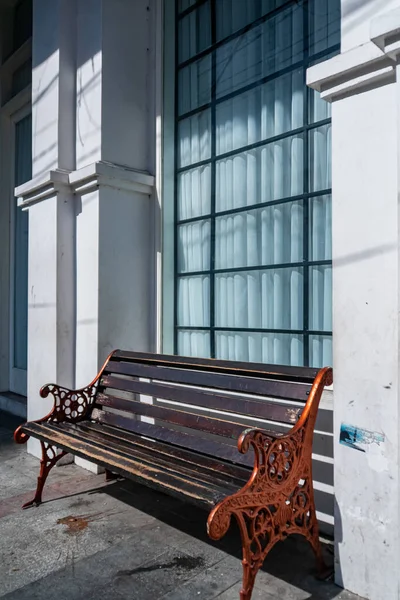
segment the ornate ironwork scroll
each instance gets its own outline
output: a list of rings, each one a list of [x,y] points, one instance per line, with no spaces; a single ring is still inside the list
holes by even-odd
[[[240,595],[241,600],[250,600],[256,576],[268,553],[277,542],[286,538],[291,534],[301,534],[309,541],[316,555],[319,572],[326,571],[321,549],[315,508],[312,478],[312,445],[313,433],[318,406],[324,385],[329,385],[332,379],[332,374],[330,368],[321,371],[314,384],[308,401],[298,422],[286,436],[257,429],[246,430],[239,439],[238,447],[240,452],[245,453],[252,447],[254,451],[254,467],[249,480],[245,486],[235,494],[222,500],[210,513],[207,524],[209,536],[216,541],[228,531],[232,517],[236,518],[241,534],[243,558],[243,583]]]
[[[70,390],[55,384],[48,384],[42,387],[40,391],[40,397],[45,398],[52,394],[54,402],[52,409],[46,416],[34,422],[39,423],[58,423],[65,422],[76,423],[86,418],[91,409],[95,399],[97,391],[98,383],[107,364],[112,354],[112,352],[108,357],[99,373],[95,378],[87,387],[77,390]],[[26,503],[23,508],[40,504],[42,500],[42,493],[45,482],[51,469],[66,452],[62,451],[58,452],[56,447],[51,445],[46,442],[41,441],[42,455],[41,463],[36,492],[32,501]],[[14,441],[20,444],[26,443],[30,436],[23,431],[23,425],[16,429],[14,436]]]

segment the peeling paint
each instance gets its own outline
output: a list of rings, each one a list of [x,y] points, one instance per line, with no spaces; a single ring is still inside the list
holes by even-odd
[[[362,452],[367,452],[365,447],[374,444],[378,446],[385,441],[385,433],[371,431],[352,425],[351,425],[342,422],[340,430],[340,443],[344,445]]]

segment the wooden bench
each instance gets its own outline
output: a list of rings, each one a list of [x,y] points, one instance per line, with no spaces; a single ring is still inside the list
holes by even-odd
[[[111,353],[97,377],[85,388],[73,392],[54,384],[44,386],[40,393],[42,397],[53,396],[55,405],[47,417],[21,425],[15,432],[15,441],[23,444],[30,436],[40,440],[43,454],[35,497],[25,507],[41,503],[44,484],[50,470],[65,453],[71,453],[103,466],[110,472],[117,473],[211,511],[207,523],[208,535],[215,540],[220,539],[228,530],[232,516],[236,518],[241,532],[243,555],[243,585],[240,600],[250,600],[257,572],[272,547],[290,534],[302,534],[312,545],[320,571],[325,569],[320,546],[312,480],[312,442],[319,401],[324,387],[332,382],[331,368],[319,370],[309,368],[283,367],[131,352],[117,351]],[[273,423],[275,431],[264,429]]]

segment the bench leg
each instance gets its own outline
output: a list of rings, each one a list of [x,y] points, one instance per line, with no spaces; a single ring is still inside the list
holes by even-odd
[[[240,592],[240,600],[250,600],[254,586],[256,577],[259,567],[251,564],[248,559],[244,558],[242,562],[243,571],[242,588]]]
[[[315,554],[316,562],[317,574],[317,578],[321,580],[325,580],[332,576],[333,572],[333,567],[329,567],[326,563],[323,556],[322,547],[319,537],[318,524],[315,509],[312,509],[311,519],[313,523],[312,528],[312,535],[309,541]]]
[[[68,452],[62,451],[57,455],[57,449],[45,442],[41,441],[42,457],[40,464],[40,471],[37,483],[37,486],[34,498],[30,501],[24,504],[22,508],[25,509],[34,506],[38,506],[42,501],[42,492],[48,475],[53,466]]]

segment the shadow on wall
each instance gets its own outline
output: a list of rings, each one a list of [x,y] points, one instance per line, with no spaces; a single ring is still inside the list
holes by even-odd
[[[77,3],[72,0],[60,8],[62,14],[52,10],[49,2],[37,3],[33,16],[33,31],[34,39],[42,39],[43,43],[33,43],[32,67],[34,78],[32,90],[33,125],[33,177],[39,177],[56,168],[75,170],[79,159],[79,166],[90,163],[99,156],[100,150],[98,139],[101,126],[100,102],[101,68],[101,27],[92,23],[94,19],[102,19],[97,0],[88,0],[84,3]],[[48,107],[59,106],[59,117]],[[65,36],[60,35],[60,22],[65,30]],[[62,79],[58,74],[62,62]],[[63,143],[58,145],[58,139],[61,134]],[[92,26],[86,27],[89,19]]]
[[[342,1],[342,18],[345,21],[342,27],[342,35],[348,34],[356,23],[361,21],[365,21],[370,18],[378,12],[384,11],[388,3],[388,0],[348,0],[343,5]]]

